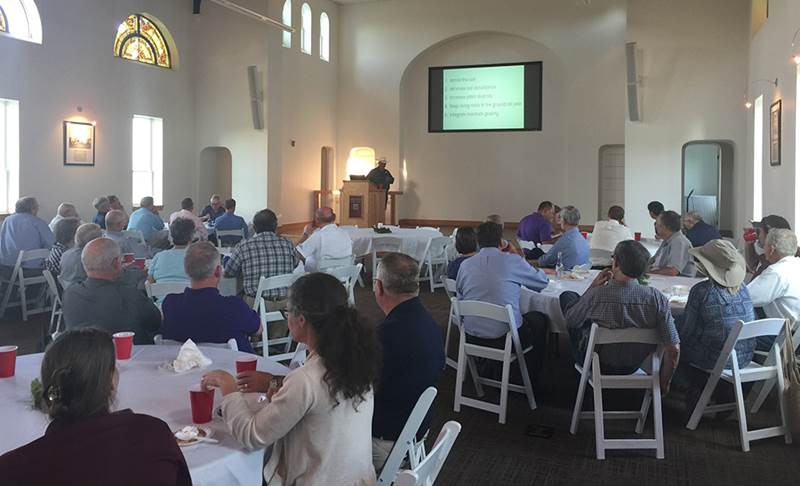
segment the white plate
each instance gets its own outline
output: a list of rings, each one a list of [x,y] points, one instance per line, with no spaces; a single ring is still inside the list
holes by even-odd
[[[175,434],[184,428],[182,427],[176,431],[173,431],[173,435],[176,439],[176,441],[180,447],[184,448],[191,447],[195,446],[204,442],[200,440],[196,440],[189,443],[185,443],[177,442],[177,438]],[[205,438],[213,438],[213,429],[204,426],[196,425],[192,425],[205,432]]]

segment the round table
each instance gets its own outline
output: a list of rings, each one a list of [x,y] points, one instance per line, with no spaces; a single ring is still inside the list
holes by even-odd
[[[135,345],[131,360],[118,361],[119,385],[115,407],[153,416],[165,421],[173,431],[192,423],[188,388],[200,382],[203,373],[209,370],[220,369],[234,373],[236,357],[246,354],[225,349],[200,346],[203,353],[214,362],[205,369],[194,369],[180,375],[164,369],[159,366],[175,358],[180,348],[175,345]],[[215,415],[215,419],[208,425],[213,431],[213,438],[220,440],[218,444],[203,443],[182,449],[195,486],[208,485],[261,485],[264,450],[247,451],[231,436],[222,420]],[[26,444],[42,436],[48,424],[47,416],[31,407],[30,382],[39,375],[43,354],[32,354],[18,357],[15,377],[0,379],[0,436],[0,455]],[[289,369],[267,358],[258,357],[258,370],[284,376]],[[264,405],[258,402],[260,394],[247,394],[248,401],[254,409]],[[215,396],[215,408],[222,400],[218,391]]]
[[[342,228],[349,233],[353,246],[353,254],[357,256],[365,255],[371,253],[372,247],[372,241],[377,238],[388,237],[395,237],[401,240],[401,247],[400,252],[410,256],[418,261],[423,259],[425,251],[428,241],[432,238],[443,236],[441,232],[435,230],[423,228],[414,229],[408,228],[392,228],[390,233],[382,234],[376,233],[372,228]]]

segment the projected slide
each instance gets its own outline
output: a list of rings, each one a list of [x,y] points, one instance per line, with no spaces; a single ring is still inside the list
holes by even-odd
[[[524,63],[473,66],[429,67],[429,132],[488,131],[541,131],[542,62],[526,62]]]

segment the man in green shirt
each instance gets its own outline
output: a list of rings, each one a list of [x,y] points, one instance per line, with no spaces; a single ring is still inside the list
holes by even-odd
[[[390,185],[394,182],[394,178],[386,168],[387,163],[386,159],[382,157],[378,162],[378,166],[373,169],[368,173],[367,178],[371,183],[381,187],[386,190],[386,201],[388,204],[388,193]]]

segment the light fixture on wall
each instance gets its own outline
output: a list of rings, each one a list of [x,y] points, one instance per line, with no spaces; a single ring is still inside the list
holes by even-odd
[[[744,95],[744,105],[746,109],[750,109],[752,106],[752,102],[749,97],[748,94],[750,88],[757,84],[767,83],[771,85],[775,88],[779,87],[778,86],[778,78],[773,79],[775,80],[769,79],[757,79],[751,82],[745,90]]]
[[[800,45],[798,42],[798,35],[800,35],[800,27],[795,32],[793,36],[791,44],[792,52],[791,60],[796,64],[800,65]]]
[[[370,147],[355,147],[351,149],[347,162],[346,169],[346,174],[349,176],[366,176],[375,166],[375,151]]]

